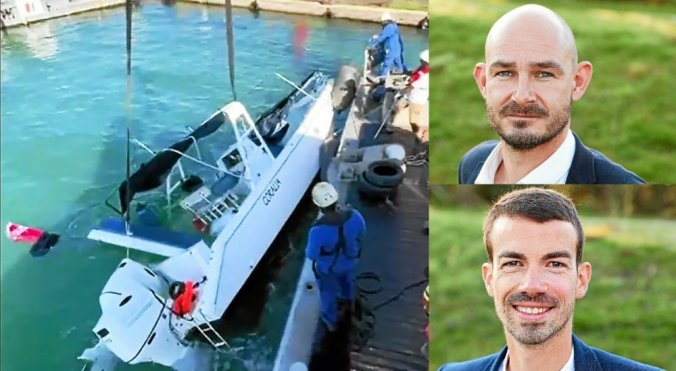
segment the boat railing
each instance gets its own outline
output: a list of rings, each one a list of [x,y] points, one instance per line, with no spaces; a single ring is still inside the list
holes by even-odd
[[[202,187],[183,199],[180,203],[181,207],[189,212],[207,226],[229,213],[234,213],[239,209],[238,198],[229,191],[221,196],[213,198],[211,191],[207,186]]]
[[[162,149],[160,152],[165,151],[173,152],[179,154],[181,157],[167,175],[166,184],[166,191],[167,207],[172,207],[172,200],[171,196],[177,188],[181,187],[186,178],[186,173],[181,160],[184,158],[205,167],[220,173],[225,173],[232,176],[241,177],[242,174],[230,171],[208,163],[203,160],[197,142],[194,137],[188,137],[192,139],[197,151],[197,157],[193,157],[187,154],[171,148]],[[117,192],[118,188],[115,188],[106,198],[104,202],[106,206],[114,211],[121,216],[124,214],[121,209],[116,206],[111,202],[112,198]],[[132,139],[131,142],[142,148],[152,155],[156,155],[158,152],[154,151],[145,144],[137,139]],[[176,174],[178,171],[179,179],[172,183],[172,180]]]
[[[243,105],[239,102],[234,101],[222,108],[221,110],[233,128],[240,157],[243,164],[244,177],[254,187],[258,180],[252,177],[251,166],[252,168],[251,157],[245,145],[245,141],[253,133],[256,139],[255,147],[260,148],[268,158],[270,162],[274,161],[275,157],[258,130],[254,122]],[[253,143],[250,139],[248,142]]]
[[[181,156],[176,165],[172,168],[167,177],[166,184],[166,191],[167,207],[171,207],[171,196],[176,189],[180,187],[186,178],[186,174],[182,164],[181,159],[184,158],[215,171],[225,173],[232,176],[238,177],[241,175],[208,163],[202,159],[197,140],[193,137],[188,137],[193,140],[197,153],[197,157],[193,157],[187,154],[171,148],[166,148],[162,150],[176,153]],[[143,148],[150,153],[154,155],[157,153],[143,143],[134,138],[133,142]],[[172,183],[172,178],[177,170],[179,173],[179,178],[176,182]]]

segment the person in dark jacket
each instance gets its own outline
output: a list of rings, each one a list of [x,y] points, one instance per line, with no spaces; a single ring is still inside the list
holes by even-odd
[[[584,146],[571,130],[571,105],[582,98],[592,78],[592,64],[587,61],[579,62],[574,36],[568,24],[557,14],[545,7],[531,4],[519,7],[502,16],[489,31],[485,45],[485,63],[478,63],[474,70],[474,78],[485,101],[488,120],[500,138],[500,142],[485,142],[471,150],[461,159],[459,183],[490,184],[637,183],[644,183],[643,179],[609,160],[600,153]]]
[[[587,345],[573,334],[572,339],[574,358],[573,367],[567,370],[602,371],[656,371],[661,369],[633,361],[604,351]],[[441,367],[438,371],[504,371],[503,365],[509,348],[505,347],[498,353],[470,361],[448,364]]]
[[[599,152],[584,145],[576,134],[572,133],[575,144],[575,151],[565,180],[565,184],[645,184],[644,180],[632,172],[613,162]],[[468,152],[463,158],[461,162],[458,175],[460,184],[474,184],[488,157],[501,142],[494,140],[481,143]],[[543,184],[546,182],[533,182]]]
[[[657,369],[586,345],[573,334],[573,315],[576,301],[585,297],[592,275],[592,265],[583,261],[584,232],[574,204],[569,198],[553,190],[538,188],[525,188],[505,194],[494,204],[485,219],[483,238],[489,260],[481,266],[486,291],[493,299],[497,315],[503,326],[507,346],[499,353],[466,362],[448,364],[441,367],[440,371],[483,370],[506,371],[536,370],[547,371],[603,371],[619,371],[623,370],[648,371]]]
[[[306,257],[313,262],[313,268],[320,293],[321,317],[328,330],[332,332],[336,330],[338,319],[338,301],[341,300],[347,303],[348,307],[353,307],[356,294],[355,274],[361,250],[360,241],[366,230],[364,218],[357,210],[340,208],[338,204],[338,194],[334,187],[329,182],[319,182],[312,189],[312,200],[320,209],[320,217],[310,229],[306,249]]]

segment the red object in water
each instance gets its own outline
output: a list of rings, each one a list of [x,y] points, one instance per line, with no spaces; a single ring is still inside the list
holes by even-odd
[[[194,290],[194,285],[192,281],[185,281],[185,289],[175,300],[172,308],[174,312],[180,316],[183,316],[190,313],[193,308],[193,303],[196,297],[196,294]]]
[[[9,222],[6,227],[6,231],[7,237],[13,241],[18,242],[25,242],[33,244],[37,242],[42,235],[43,235],[44,231],[36,228],[28,227],[13,223]]]
[[[295,25],[294,31],[294,49],[296,57],[301,57],[303,54],[305,48],[305,44],[308,37],[309,31],[307,26],[304,22],[300,22]]]

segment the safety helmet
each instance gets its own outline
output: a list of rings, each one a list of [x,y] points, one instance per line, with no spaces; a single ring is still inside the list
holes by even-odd
[[[336,190],[333,185],[327,182],[319,182],[313,187],[312,192],[312,197],[314,204],[321,208],[325,208],[332,205],[338,201],[338,194]]]
[[[428,49],[423,51],[420,54],[420,60],[424,61],[424,62],[429,64],[429,51]]]
[[[380,21],[383,22],[388,21],[392,21],[393,19],[389,12],[384,12],[381,16]]]

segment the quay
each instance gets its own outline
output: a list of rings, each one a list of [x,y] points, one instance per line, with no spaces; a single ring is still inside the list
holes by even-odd
[[[415,27],[420,27],[426,22],[428,14],[424,11],[397,9],[368,5],[358,5],[346,4],[328,0],[318,1],[288,0],[232,0],[233,7],[250,9],[256,11],[268,11],[342,19],[367,22],[378,22],[383,12],[389,12],[399,25]],[[8,28],[20,26],[27,26],[33,23],[90,11],[121,6],[125,5],[125,0],[0,0],[0,28]],[[223,6],[223,0],[180,0],[185,2],[219,6]]]

